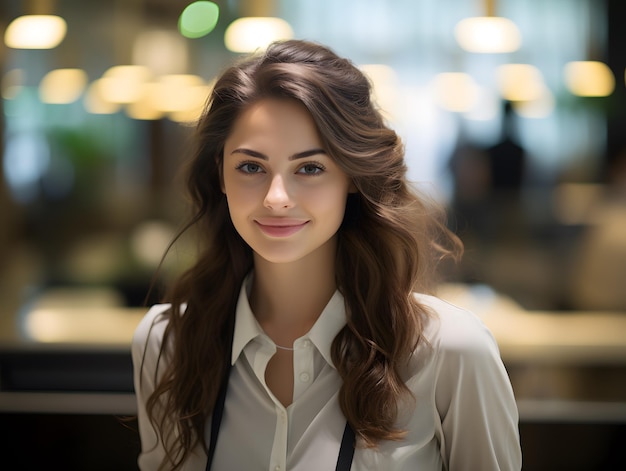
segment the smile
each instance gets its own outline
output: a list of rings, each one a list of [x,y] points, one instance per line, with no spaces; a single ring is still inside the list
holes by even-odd
[[[271,237],[288,237],[300,231],[309,221],[281,221],[277,220],[273,221],[259,220],[254,221],[263,233]]]

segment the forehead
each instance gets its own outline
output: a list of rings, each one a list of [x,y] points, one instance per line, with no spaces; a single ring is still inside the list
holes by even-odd
[[[293,99],[277,99],[271,98],[258,101],[252,104],[241,113],[234,122],[230,133],[226,141],[226,146],[237,145],[243,141],[250,141],[261,143],[278,139],[285,143],[292,143],[301,141],[303,146],[314,144],[320,146],[319,134],[313,118],[304,105]]]

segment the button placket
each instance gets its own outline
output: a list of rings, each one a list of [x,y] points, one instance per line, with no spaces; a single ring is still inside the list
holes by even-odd
[[[277,405],[276,409],[277,417],[276,430],[274,440],[274,445],[272,449],[272,461],[274,464],[274,469],[279,470],[286,470],[287,451],[288,431],[288,419],[286,410],[281,406]]]
[[[296,349],[294,352],[294,401],[304,393],[310,386],[313,381],[314,364],[313,353],[314,346],[310,340],[305,338],[297,341]]]

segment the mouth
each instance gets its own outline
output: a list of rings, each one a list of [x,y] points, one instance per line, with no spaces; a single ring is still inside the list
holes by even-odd
[[[303,220],[268,220],[262,219],[254,221],[263,233],[271,237],[288,237],[298,232],[306,226],[309,221]]]

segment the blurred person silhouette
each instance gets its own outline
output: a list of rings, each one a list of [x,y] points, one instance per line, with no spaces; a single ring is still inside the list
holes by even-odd
[[[511,101],[504,101],[500,141],[485,149],[489,167],[489,205],[491,222],[490,227],[497,241],[504,243],[511,242],[525,236],[525,217],[522,202],[522,191],[525,179],[527,163],[527,153],[518,141],[515,113]]]
[[[450,205],[451,213],[448,220],[454,227],[456,231],[463,235],[463,241],[467,244],[469,238],[485,239],[489,235],[488,218],[485,210],[488,203],[491,174],[491,170],[485,149],[473,143],[469,137],[462,120],[460,120],[457,141],[448,163],[450,172],[453,178],[453,193]]]
[[[480,281],[484,278],[481,268],[481,261],[487,245],[492,236],[491,219],[488,209],[489,202],[490,170],[488,159],[484,148],[479,146],[472,141],[468,134],[464,121],[460,118],[456,143],[448,162],[448,169],[453,179],[453,188],[451,200],[448,207],[447,226],[463,239],[465,250],[462,264],[448,266],[449,272],[448,277],[470,283]]]
[[[511,102],[503,100],[500,137],[495,144],[488,146],[482,146],[472,142],[462,122],[456,145],[449,160],[449,167],[454,183],[453,197],[449,207],[451,228],[461,235],[466,247],[466,254],[458,276],[465,282],[481,282],[498,283],[487,272],[487,260],[495,250],[502,248],[506,250],[510,247],[526,243],[527,229],[522,200],[522,192],[525,181],[527,154],[524,148],[517,141],[516,116]]]
[[[466,281],[473,281],[482,277],[479,266],[486,253],[495,246],[507,246],[522,239],[526,235],[525,218],[522,203],[522,191],[525,179],[527,154],[523,147],[517,142],[515,116],[511,102],[504,100],[502,110],[501,132],[497,143],[487,147],[472,143],[461,120],[457,142],[449,161],[449,168],[453,177],[454,187],[449,220],[455,230],[462,236],[466,246],[466,262],[461,277]]]
[[[489,158],[491,177],[491,187],[494,192],[503,191],[517,193],[521,190],[524,179],[526,164],[526,153],[522,146],[518,143],[517,136],[517,129],[515,123],[515,115],[512,103],[509,101],[504,101],[501,134],[500,140],[495,144],[487,148],[486,151]]]
[[[521,458],[516,401],[495,340],[479,317],[432,296],[436,259],[460,252],[460,241],[447,229],[430,203],[418,194],[407,180],[403,144],[372,103],[370,82],[356,66],[320,44],[293,40],[277,43],[227,69],[216,82],[196,132],[196,149],[190,164],[187,181],[194,211],[187,228],[197,228],[203,249],[194,265],[174,283],[163,304],[153,306],[136,329],[132,348],[142,450],[139,459],[140,469],[248,470],[255,469],[340,470],[520,470]]]

